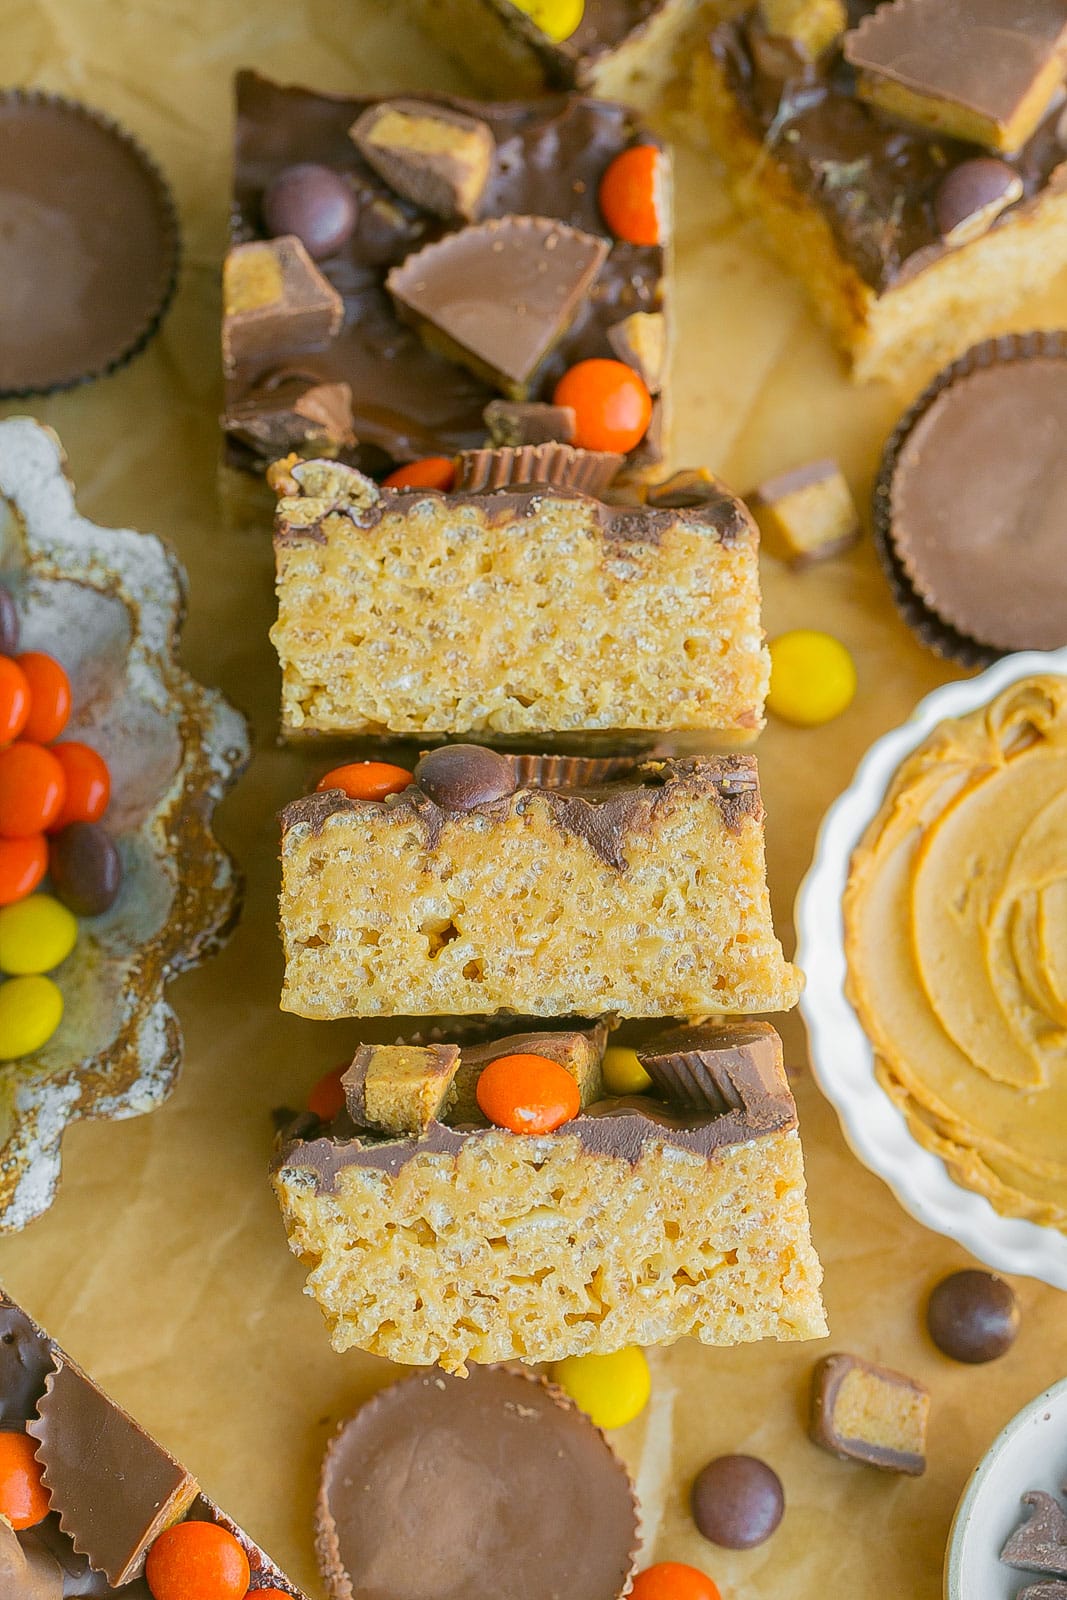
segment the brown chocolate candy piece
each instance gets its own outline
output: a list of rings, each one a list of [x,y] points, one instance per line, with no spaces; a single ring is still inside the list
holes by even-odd
[[[36,1414],[36,1406],[52,1364],[48,1344],[19,1309],[0,1297],[0,1430],[17,1431]]]
[[[234,404],[221,420],[227,432],[259,453],[281,457],[293,452],[313,450],[330,454],[357,443],[353,428],[351,388],[347,383],[317,383],[298,374],[287,375],[283,372],[267,380]]]
[[[264,193],[262,207],[264,224],[272,236],[294,235],[301,241],[310,256],[316,260],[331,256],[345,244],[355,229],[358,213],[354,191],[341,174],[321,164],[306,162],[285,168],[275,176]]]
[[[64,1593],[63,1573],[58,1563],[45,1550],[24,1548],[10,1524],[0,1516],[0,1595],[5,1600],[62,1600]]]
[[[589,757],[557,753],[545,754],[508,753],[504,757],[510,764],[516,788],[566,789],[593,786],[618,778],[634,770],[640,764],[641,756]]]
[[[537,369],[575,318],[611,249],[607,241],[551,218],[513,215],[470,226],[437,240],[411,256],[389,274],[386,285],[402,317],[413,324],[428,347],[461,364],[514,400],[522,400]]]
[[[118,850],[110,835],[99,823],[78,822],[69,825],[49,841],[49,869],[53,887],[58,898],[78,916],[87,918],[101,915],[113,905],[118,896],[123,880],[123,870]]]
[[[181,1519],[198,1495],[198,1486],[184,1468],[61,1354],[53,1352],[54,1367],[27,1431],[40,1442],[36,1455],[42,1466],[42,1481],[49,1492],[51,1508],[76,1549],[116,1587],[140,1575],[148,1549],[162,1531]]]
[[[1006,1281],[991,1273],[969,1268],[951,1275],[936,1286],[927,1305],[927,1323],[931,1338],[940,1350],[952,1359],[963,1363],[982,1364],[1003,1356],[1016,1340],[1020,1324],[1020,1312],[1014,1291]]]
[[[809,1430],[812,1441],[843,1460],[850,1460],[884,1470],[914,1476],[922,1475],[926,1468],[925,1443],[930,1397],[925,1387],[906,1376],[848,1353],[834,1353],[821,1360],[814,1369]]]
[[[848,484],[836,461],[826,458],[768,478],[745,497],[760,530],[762,550],[796,568],[839,554],[856,542],[860,532],[859,516]]]
[[[371,1594],[406,1600],[500,1600],[503,1582],[509,1600],[546,1600],[549,1595],[585,1600],[617,1600],[629,1586],[639,1532],[630,1478],[599,1430],[558,1391],[531,1373],[503,1368],[473,1366],[467,1379],[426,1372],[395,1383],[370,1400],[336,1435],[325,1456],[316,1516],[318,1557],[332,1600]]]
[[[444,220],[473,219],[490,174],[495,150],[493,134],[485,122],[442,105],[416,100],[391,100],[369,106],[351,126],[350,136],[366,161],[396,193]]]
[[[768,1118],[777,1119],[782,1096],[790,1094],[784,1068],[781,1038],[769,1023],[747,1018],[726,1018],[705,1024],[680,1027],[657,1035],[636,1050],[639,1061],[663,1099],[680,1107],[723,1114],[738,1110],[756,1126]]]
[[[744,1454],[731,1454],[711,1460],[698,1474],[692,1486],[690,1498],[691,1513],[699,1531],[710,1542],[727,1549],[746,1550],[762,1544],[775,1532],[784,1515],[785,1497],[781,1480],[771,1467],[758,1458]]]
[[[18,653],[20,634],[20,623],[15,601],[11,592],[5,585],[0,585],[0,655],[12,656]]]
[[[935,221],[944,242],[954,247],[968,243],[984,234],[1002,212],[1023,196],[1023,180],[1008,163],[993,157],[979,157],[950,169],[941,183],[934,201]]]
[[[555,405],[544,402],[518,402],[499,399],[489,402],[484,411],[484,419],[492,447],[517,447],[550,443],[573,444],[576,428],[576,416],[573,408]]]
[[[345,313],[342,298],[315,265],[300,239],[293,234],[234,246],[224,262],[223,289],[224,310],[222,343],[225,369],[231,373],[240,362],[269,362],[329,343],[340,328]]]
[[[414,779],[419,788],[444,810],[465,811],[476,806],[504,798],[514,792],[516,785],[512,768],[506,757],[488,748],[471,744],[445,745],[424,755],[415,768]]]
[[[1022,1496],[1023,1503],[1030,1508],[1028,1517],[1011,1536],[1003,1548],[1000,1559],[1004,1564],[1058,1578],[1067,1578],[1067,1515],[1054,1497],[1042,1491],[1032,1490]]]
[[[652,395],[657,395],[662,387],[667,351],[666,320],[662,313],[634,312],[609,328],[607,334],[608,341],[616,357],[636,371]]]
[[[572,489],[598,498],[609,487],[621,468],[624,458],[618,454],[577,449],[565,444],[551,443],[537,446],[505,447],[461,452],[457,458],[455,492],[473,493],[488,492],[513,486],[542,484],[553,487]]]

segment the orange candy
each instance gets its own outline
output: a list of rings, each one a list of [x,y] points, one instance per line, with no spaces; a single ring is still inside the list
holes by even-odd
[[[488,1119],[496,1125],[516,1133],[547,1134],[577,1116],[581,1106],[579,1089],[575,1079],[556,1062],[546,1057],[529,1053],[519,1053],[496,1058],[483,1070],[476,1085],[476,1098],[481,1109]]]
[[[325,1123],[331,1121],[345,1105],[346,1099],[340,1080],[350,1064],[346,1062],[324,1075],[313,1087],[308,1096],[308,1110]]]
[[[17,738],[23,731],[30,712],[31,698],[30,687],[25,674],[16,661],[9,657],[0,656],[0,744],[6,744]]]
[[[379,801],[410,786],[414,777],[411,772],[396,765],[372,761],[364,761],[340,766],[329,771],[320,779],[316,787],[319,791],[340,789],[352,799]]]
[[[638,374],[624,362],[595,358],[583,361],[570,368],[557,383],[553,396],[554,405],[573,407],[576,416],[575,445],[588,450],[626,454],[638,444],[647,430],[652,414],[652,399],[646,386]]]
[[[601,180],[598,196],[601,213],[608,227],[618,239],[640,246],[654,246],[661,243],[663,235],[662,155],[658,149],[650,145],[636,145],[622,152],[611,161]]]
[[[714,1582],[699,1570],[681,1563],[663,1562],[647,1568],[634,1579],[630,1600],[721,1600],[720,1590]]]
[[[23,729],[23,736],[30,741],[46,744],[58,737],[68,721],[71,707],[71,686],[66,671],[54,657],[41,652],[28,652],[18,656],[17,661],[29,684],[31,698],[30,713]]]
[[[0,750],[0,838],[16,839],[47,831],[56,822],[65,799],[66,781],[63,768],[52,752],[39,744],[18,741]]]
[[[382,486],[394,488],[428,488],[446,492],[453,487],[455,480],[455,464],[453,458],[441,457],[428,457],[397,468],[382,479]]]
[[[67,741],[54,746],[51,752],[63,769],[66,781],[65,799],[59,815],[51,826],[53,831],[58,831],[75,822],[97,822],[106,810],[109,802],[111,785],[109,769],[101,756],[89,746],[78,741]]]
[[[16,1531],[31,1528],[41,1522],[49,1512],[49,1495],[42,1483],[42,1467],[33,1457],[39,1443],[25,1433],[1,1432],[0,1437],[0,1512]]]
[[[28,896],[42,881],[48,868],[48,847],[43,833],[36,833],[23,837],[11,839],[0,837],[0,906],[12,904]]]
[[[149,1549],[144,1575],[155,1600],[243,1600],[248,1590],[251,1575],[248,1559],[240,1544],[228,1530],[213,1523],[186,1521],[165,1530]]]

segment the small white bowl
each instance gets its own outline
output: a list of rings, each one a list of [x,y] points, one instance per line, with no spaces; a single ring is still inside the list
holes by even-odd
[[[1040,1579],[1003,1564],[998,1555],[1009,1537],[1024,1520],[1028,1509],[1022,1503],[1022,1494],[1036,1488],[1057,1496],[1067,1478],[1067,1378],[1039,1395],[1006,1425],[972,1474],[959,1502],[950,1533],[944,1573],[944,1600],[1012,1600],[1024,1586]]]
[[[999,1271],[1033,1277],[1067,1290],[1067,1233],[998,1214],[985,1198],[956,1184],[941,1161],[913,1138],[903,1115],[876,1080],[873,1050],[844,991],[846,967],[842,902],[852,856],[899,766],[943,720],[975,711],[1017,680],[1039,674],[1067,675],[1067,648],[1051,653],[1027,652],[1006,657],[977,677],[943,686],[923,700],[907,722],[879,739],[865,755],[850,786],[831,807],[821,825],[812,865],[800,887],[796,903],[797,961],[807,976],[801,1006],[815,1079],[838,1113],[846,1139],[859,1159],[888,1184],[904,1208],[924,1225],[957,1241],[979,1260]]]

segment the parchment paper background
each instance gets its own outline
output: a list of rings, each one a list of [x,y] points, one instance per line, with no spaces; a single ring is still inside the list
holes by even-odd
[[[223,535],[216,495],[218,278],[228,209],[232,70],[241,65],[347,92],[464,85],[390,6],[364,0],[9,0],[0,13],[0,81],[56,88],[107,109],[141,137],[167,170],[181,204],[186,250],[180,293],[160,339],[127,370],[94,387],[27,406],[61,433],[84,512],[100,522],[151,528],[173,540],[190,571],[191,605],[184,654],[194,674],[218,685],[254,719],[258,753],[251,772],[220,814],[220,830],[249,875],[245,919],[225,955],[171,989],[185,1028],[187,1060],[180,1086],[165,1109],[133,1123],[77,1127],[66,1139],[64,1181],[54,1210],[20,1238],[0,1240],[0,1279],[117,1397],[167,1443],[314,1597],[322,1596],[309,1534],[318,1460],[331,1426],[395,1373],[382,1361],[331,1353],[264,1179],[272,1105],[296,1102],[354,1041],[353,1026],[302,1023],[277,1012],[281,964],[275,933],[276,809],[306,783],[303,760],[275,749],[276,668],[265,634],[273,613],[269,537]],[[654,1355],[655,1401],[617,1440],[637,1475],[652,1556],[703,1565],[731,1600],[935,1600],[954,1502],[981,1452],[1019,1406],[1067,1371],[1067,1300],[1020,1279],[1024,1329],[1013,1352],[985,1370],[953,1366],[927,1343],[920,1318],[926,1292],[964,1253],[913,1223],[845,1148],[835,1117],[803,1070],[797,1080],[816,1241],[827,1268],[830,1344],[717,1352],[689,1343]],[[882,442],[909,394],[851,388],[796,291],[732,215],[706,158],[679,156],[676,464],[709,464],[739,488],[822,453],[836,454],[865,497]],[[855,652],[861,688],[851,711],[821,732],[770,726],[760,742],[772,886],[784,938],[791,945],[790,909],[821,815],[873,738],[902,719],[922,694],[954,673],[921,650],[896,618],[869,546],[799,577],[765,561],[766,621],[771,634],[802,623],[833,630]],[[812,1361],[831,1347],[852,1349],[915,1374],[934,1391],[930,1469],[923,1480],[897,1479],[836,1462],[808,1443],[802,1424]],[[771,1460],[787,1485],[788,1517],[770,1544],[745,1556],[719,1552],[703,1542],[687,1517],[688,1480],[711,1455],[747,1449]],[[1018,326],[1067,324],[1067,286],[1056,302],[1030,307]],[[792,1064],[805,1062],[799,1022],[785,1024]]]

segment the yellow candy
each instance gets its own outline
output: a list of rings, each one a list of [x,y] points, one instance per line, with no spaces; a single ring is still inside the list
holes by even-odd
[[[609,1095],[625,1096],[646,1093],[653,1082],[641,1065],[634,1050],[623,1046],[609,1046],[605,1052],[602,1065],[604,1088]]]
[[[818,631],[801,629],[785,633],[770,643],[772,671],[767,703],[768,709],[783,720],[802,726],[816,726],[831,720],[846,710],[853,698],[856,687],[856,671],[851,657],[844,645],[830,635]]]
[[[78,927],[77,920],[69,909],[50,895],[34,895],[0,909],[0,971],[14,975],[32,975],[46,973],[57,967],[70,953],[76,943]]]
[[[553,1378],[598,1427],[607,1429],[621,1427],[640,1414],[647,1403],[651,1392],[651,1373],[643,1350],[638,1347],[629,1347],[608,1355],[569,1356],[554,1365]]]
[[[13,977],[0,985],[0,1060],[14,1060],[32,1053],[40,1048],[53,1036],[63,1016],[63,997],[57,985],[49,978],[38,975]]]
[[[559,43],[571,37],[579,27],[583,18],[585,0],[511,0],[517,9],[527,15],[538,29],[552,42]]]

